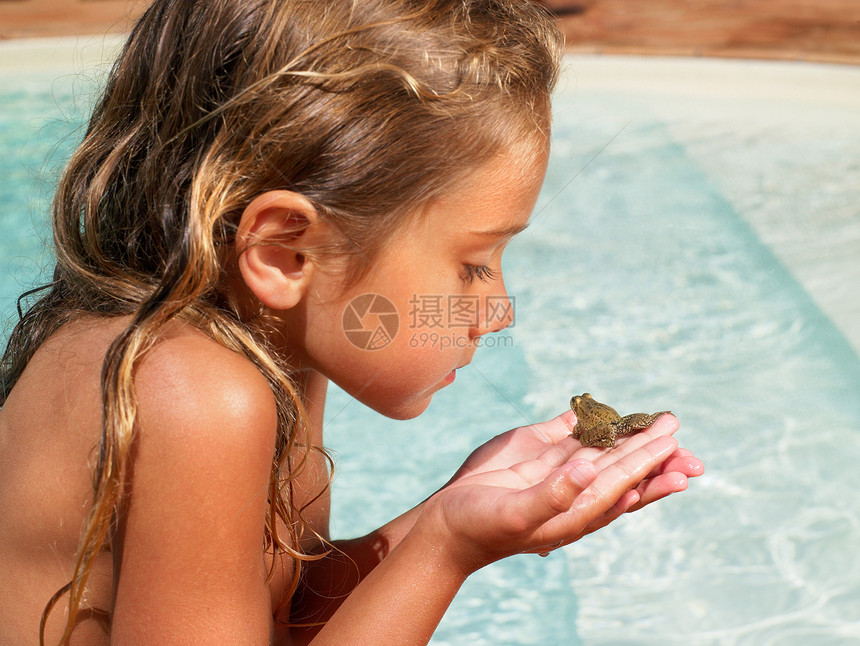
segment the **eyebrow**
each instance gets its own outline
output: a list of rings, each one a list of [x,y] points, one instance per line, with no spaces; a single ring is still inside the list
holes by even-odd
[[[489,237],[512,237],[520,233],[528,227],[530,223],[528,222],[524,224],[520,224],[494,229],[478,231],[470,231],[471,234]]]

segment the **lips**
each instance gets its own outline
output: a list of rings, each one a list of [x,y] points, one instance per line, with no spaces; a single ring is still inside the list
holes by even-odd
[[[471,359],[458,366],[454,369],[446,376],[444,380],[447,383],[452,383],[455,379],[457,370],[459,370],[467,366],[471,363]]]

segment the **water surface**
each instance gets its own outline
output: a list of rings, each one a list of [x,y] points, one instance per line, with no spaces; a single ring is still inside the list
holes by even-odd
[[[334,388],[328,405],[326,435],[337,460],[333,516],[337,536],[366,533],[427,496],[447,479],[473,447],[508,428],[551,417],[563,410],[571,394],[588,391],[626,411],[671,408],[682,422],[680,441],[705,460],[709,471],[686,491],[543,559],[529,554],[495,564],[471,578],[438,629],[433,644],[508,645],[759,645],[854,644],[860,636],[860,469],[860,358],[860,295],[860,153],[860,78],[857,70],[826,66],[711,61],[572,57],[555,105],[556,121],[551,168],[531,227],[511,245],[505,259],[506,282],[516,301],[516,324],[495,347],[485,347],[421,418],[403,423],[380,418]],[[13,320],[15,296],[47,275],[50,263],[44,217],[57,169],[81,133],[77,128],[92,98],[92,71],[40,65],[26,73],[0,69],[0,318]]]

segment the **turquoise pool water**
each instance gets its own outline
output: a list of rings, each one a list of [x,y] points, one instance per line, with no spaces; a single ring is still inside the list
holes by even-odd
[[[506,281],[516,300],[516,325],[507,334],[511,341],[484,349],[419,420],[387,421],[334,390],[329,401],[326,434],[337,459],[333,516],[336,535],[359,535],[419,501],[446,480],[471,449],[497,432],[560,413],[572,393],[589,391],[625,410],[671,408],[683,422],[679,439],[706,461],[708,472],[686,492],[629,517],[545,559],[526,555],[491,566],[470,579],[433,638],[436,645],[849,645],[860,640],[860,373],[860,105],[860,70],[826,66],[664,59],[572,58],[555,103],[556,121],[552,165],[531,227],[511,245],[506,258]],[[87,83],[47,67],[26,75],[2,70],[0,89],[0,316],[6,322],[14,316],[14,297],[49,265],[42,220],[55,166],[74,140],[52,148],[87,105]]]

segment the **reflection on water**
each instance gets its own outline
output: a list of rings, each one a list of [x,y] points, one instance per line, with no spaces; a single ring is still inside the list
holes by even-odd
[[[779,220],[739,210],[725,192],[737,169],[718,167],[721,150],[742,157],[764,177],[780,176],[782,160],[758,140],[774,136],[772,119],[763,135],[748,131],[730,138],[733,115],[709,115],[698,130],[689,122],[682,128],[643,106],[566,94],[559,102],[558,156],[570,158],[582,149],[582,139],[608,139],[631,119],[624,131],[581,175],[562,208],[550,205],[524,242],[533,254],[551,244],[556,253],[544,253],[540,269],[523,281],[521,301],[532,293],[554,292],[557,297],[530,320],[525,306],[519,331],[530,339],[525,352],[532,374],[557,378],[565,390],[538,390],[525,397],[541,414],[570,391],[591,390],[619,402],[619,408],[671,407],[682,421],[681,441],[705,459],[709,472],[686,494],[619,524],[567,552],[580,611],[577,627],[585,644],[758,644],[847,643],[860,634],[860,558],[852,547],[860,538],[860,505],[851,493],[860,483],[855,465],[860,457],[860,360],[845,336],[820,310],[792,272],[760,238],[764,226],[784,227]],[[787,204],[777,185],[746,201],[782,200],[784,223],[814,220],[834,228],[845,214],[830,214],[814,180],[794,192],[806,191],[803,202]],[[809,164],[833,143],[821,140],[805,142]],[[843,227],[850,232],[860,219],[857,202]],[[845,192],[856,191],[856,177],[842,177]],[[842,271],[855,271],[860,258],[856,253]],[[842,139],[847,133],[833,124],[829,136]],[[787,128],[782,133],[784,146],[798,134]],[[860,128],[849,145],[860,145]]]
[[[448,478],[471,448],[497,432],[562,412],[572,393],[587,391],[623,410],[671,408],[682,421],[681,441],[704,459],[709,470],[687,492],[634,515],[546,559],[524,556],[493,565],[469,580],[434,637],[433,644],[517,645],[538,644],[850,644],[860,636],[860,500],[860,442],[860,363],[853,340],[852,294],[837,277],[855,275],[860,256],[802,240],[811,223],[830,240],[852,240],[860,224],[857,174],[860,126],[832,105],[814,119],[788,101],[728,101],[720,84],[696,96],[697,70],[742,75],[745,63],[688,63],[690,95],[665,93],[664,61],[638,70],[638,88],[624,82],[623,60],[576,59],[557,99],[553,159],[533,224],[506,252],[506,283],[517,301],[513,343],[484,349],[421,418],[404,423],[382,419],[334,389],[328,407],[326,434],[338,460],[333,515],[336,535],[366,532],[428,495]],[[13,298],[48,262],[29,222],[46,208],[44,188],[33,188],[58,129],[45,116],[70,125],[54,104],[69,105],[72,85],[19,77],[0,86],[0,129],[5,151],[0,157],[0,316],[13,314]],[[824,287],[836,284],[844,291],[835,300]]]
[[[860,221],[856,159],[841,153],[860,150],[860,122],[837,106],[812,116],[783,100],[743,106],[743,96],[720,103],[712,96],[685,98],[683,103],[652,89],[640,92],[603,80],[593,92],[587,82],[590,59],[577,59],[557,100],[553,160],[532,226],[512,244],[506,259],[506,282],[518,305],[513,348],[487,349],[451,388],[439,394],[427,415],[408,424],[382,421],[340,396],[333,397],[332,442],[344,455],[335,502],[347,527],[365,530],[441,483],[471,446],[498,430],[558,414],[571,394],[587,390],[625,410],[672,408],[683,422],[680,440],[706,460],[708,471],[690,491],[623,520],[544,561],[523,557],[490,567],[453,607],[433,642],[488,644],[850,644],[860,636],[860,513],[857,500],[860,418],[860,361],[851,342],[859,320],[840,315],[856,306],[857,293],[846,294],[843,279],[834,318],[821,312],[833,295],[807,291],[835,275],[850,277],[860,264],[860,254],[814,253],[796,240],[806,231],[825,232],[830,239],[850,240]],[[744,74],[746,63],[710,63],[718,74]],[[378,489],[370,515],[359,482]],[[380,473],[394,471],[397,492],[384,492]],[[387,450],[379,452],[379,433]]]

